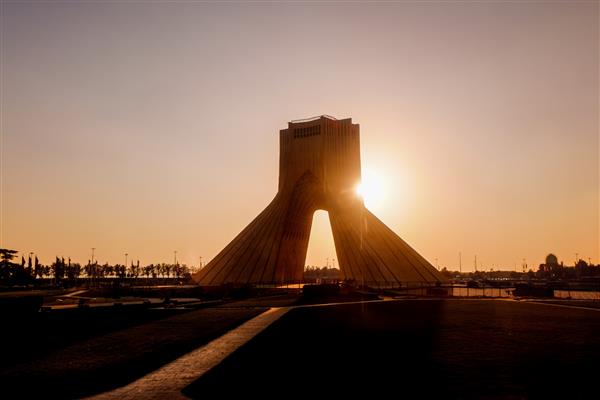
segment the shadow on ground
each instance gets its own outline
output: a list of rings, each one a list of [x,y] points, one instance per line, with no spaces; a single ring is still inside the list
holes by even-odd
[[[600,356],[600,313],[593,311],[562,308],[553,306],[504,301],[456,300],[414,300],[406,301],[344,305],[293,310],[183,391],[192,398],[203,398],[208,394],[218,393],[224,397],[243,394],[247,397],[280,397],[286,394],[321,396],[392,395],[396,397],[491,398],[574,398],[583,396],[588,390],[596,390],[597,361]]]
[[[190,311],[184,310],[135,309],[131,308],[116,309],[112,308],[105,310],[86,310],[64,313],[53,313],[34,315],[26,319],[12,320],[11,325],[5,328],[15,330],[11,335],[13,348],[9,352],[13,357],[0,360],[0,398],[78,398],[120,387],[205,344],[262,312],[267,308],[240,308],[220,309],[214,308]],[[36,340],[37,353],[27,350],[29,340]],[[23,336],[19,337],[15,333],[22,332]]]

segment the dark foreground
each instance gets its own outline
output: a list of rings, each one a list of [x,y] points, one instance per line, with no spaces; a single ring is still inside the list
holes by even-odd
[[[198,310],[166,309],[147,309],[130,306],[121,308],[89,309],[42,313],[15,320],[6,321],[1,335],[4,357],[0,356],[0,399],[65,399],[80,398],[120,387],[207,343],[267,309],[263,308],[228,308],[218,307]]]
[[[295,308],[183,391],[192,398],[253,398],[340,397],[431,398],[595,398],[600,352],[600,311],[575,307],[581,303],[566,302],[567,306],[499,300],[412,300]],[[0,398],[79,398],[124,386],[214,339],[271,307],[295,306],[324,301],[328,299],[301,299],[291,294],[230,302],[204,309],[157,309],[129,306],[40,313],[17,319],[5,318],[1,337],[3,346],[0,358]],[[338,298],[347,301],[359,298]]]
[[[185,395],[198,399],[217,392],[223,398],[243,394],[245,398],[268,398],[304,395],[320,398],[327,394],[333,398],[384,395],[388,398],[538,398],[588,398],[598,391],[598,363],[600,359],[600,312],[541,304],[486,300],[408,300],[404,301],[294,309],[229,357],[222,363],[184,390]]]

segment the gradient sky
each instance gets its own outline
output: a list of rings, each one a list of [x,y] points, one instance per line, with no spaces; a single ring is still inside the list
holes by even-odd
[[[381,183],[385,197],[366,201],[373,212],[431,262],[457,270],[459,250],[464,271],[472,270],[475,253],[485,269],[520,269],[523,258],[536,267],[550,251],[571,266],[576,255],[599,262],[599,122],[599,2],[435,2],[314,4],[150,2],[2,2],[1,36],[2,97],[1,246],[36,253],[48,264],[56,254],[86,263],[94,246],[99,262],[123,263],[125,252],[142,263],[172,261],[175,249],[181,262],[197,265],[199,256],[208,262],[267,205],[277,191],[279,132],[290,120],[322,114],[352,118],[361,128],[363,174]],[[326,212],[317,212],[306,264],[324,266],[326,257],[336,258]]]

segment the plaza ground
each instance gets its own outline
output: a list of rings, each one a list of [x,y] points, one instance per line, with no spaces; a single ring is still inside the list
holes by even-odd
[[[182,393],[193,398],[235,395],[266,398],[281,397],[287,394],[349,396],[359,394],[401,397],[490,398],[577,398],[596,388],[597,363],[600,358],[600,312],[584,308],[547,304],[507,300],[405,299],[383,302],[294,308],[185,389]],[[77,398],[116,389],[137,379],[220,336],[271,307],[286,307],[301,304],[294,294],[232,302],[200,310],[112,308],[108,310],[72,310],[67,313],[47,313],[4,330],[5,357],[0,358],[0,397],[39,398]]]
[[[187,388],[184,393],[193,398],[202,398],[205,393],[242,394],[274,398],[276,393],[292,392],[296,395],[369,396],[381,395],[410,398],[416,395],[422,398],[577,398],[597,393],[598,361],[600,357],[600,312],[535,303],[498,300],[407,300],[401,301],[293,309],[265,331]]]

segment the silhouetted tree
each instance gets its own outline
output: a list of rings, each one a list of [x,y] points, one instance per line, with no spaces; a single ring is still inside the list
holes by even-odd
[[[35,279],[38,277],[40,277],[41,279],[43,271],[41,270],[39,262],[37,255],[35,258],[34,267],[33,278]]]
[[[56,262],[51,265],[51,268],[53,273],[54,281],[55,279],[55,284],[60,284],[60,283],[64,277],[65,269],[64,258],[60,259],[57,256],[55,261]]]
[[[9,249],[0,249],[0,278],[10,284],[13,282],[10,282],[14,275],[18,265],[12,261],[15,258],[18,251]]]

